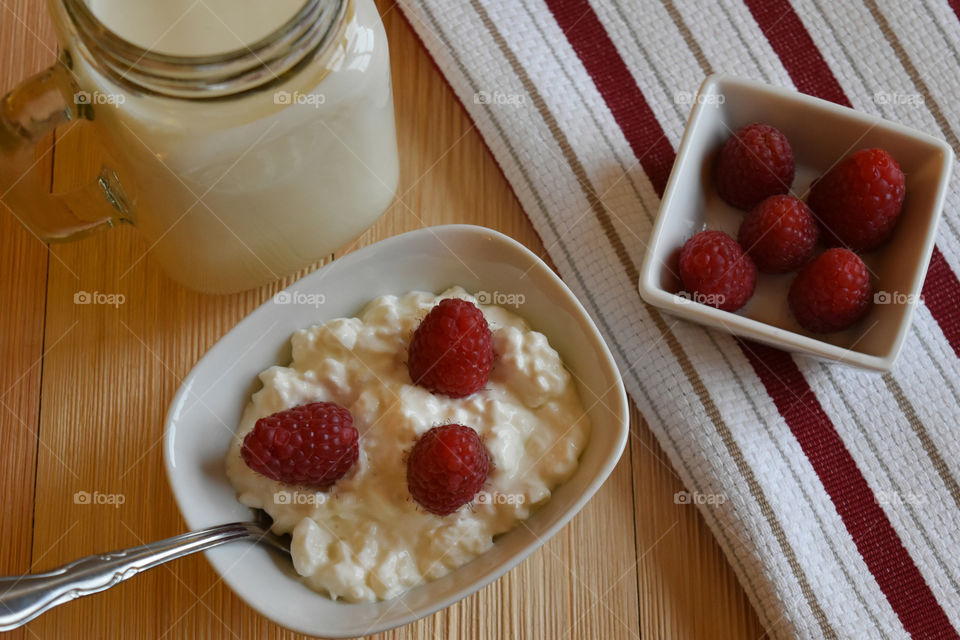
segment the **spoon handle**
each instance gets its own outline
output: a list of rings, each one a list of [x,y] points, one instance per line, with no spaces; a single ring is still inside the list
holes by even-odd
[[[259,540],[267,532],[255,522],[241,522],[216,526],[121,550],[85,557],[43,573],[0,578],[0,631],[7,631],[18,627],[52,608],[76,598],[105,590],[141,572],[171,560],[233,541],[247,539]]]

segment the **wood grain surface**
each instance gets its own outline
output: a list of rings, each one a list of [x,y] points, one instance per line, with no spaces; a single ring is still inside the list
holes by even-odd
[[[188,291],[166,278],[149,256],[147,245],[130,226],[48,248],[21,225],[11,210],[0,206],[0,350],[3,360],[0,369],[0,510],[0,573],[8,575],[46,570],[84,555],[130,546],[179,533],[185,529],[164,475],[161,442],[164,414],[182,378],[216,340],[281,287],[307,271],[265,288],[229,296],[205,296]],[[526,562],[472,597],[412,625],[376,637],[394,639],[427,638],[760,638],[763,630],[714,539],[694,507],[675,504],[674,495],[683,488],[643,420],[633,412],[629,448],[602,490],[572,522]],[[469,222],[499,229],[546,257],[541,243],[475,128],[395,5],[385,0],[378,2],[390,39],[402,171],[398,198],[375,226],[335,255],[408,230],[444,223]],[[252,611],[227,588],[202,556],[194,556],[143,574],[107,592],[69,603],[9,634],[10,638],[292,638],[296,636]],[[4,90],[53,61],[56,43],[43,3],[33,0],[0,0],[0,89]],[[82,122],[56,132],[54,184],[69,183],[95,163],[96,147]],[[123,293],[126,299],[120,307],[73,304],[77,291]],[[74,494],[81,491],[123,495],[122,506],[75,504]]]

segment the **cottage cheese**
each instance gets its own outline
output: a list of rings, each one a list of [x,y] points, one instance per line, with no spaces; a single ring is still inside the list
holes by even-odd
[[[274,531],[291,534],[293,566],[310,587],[335,599],[359,603],[392,598],[412,587],[440,577],[490,549],[495,536],[511,529],[551,496],[551,491],[573,473],[589,435],[590,425],[568,370],[542,334],[532,331],[520,317],[500,307],[479,304],[491,328],[497,357],[487,387],[462,400],[439,396],[412,384],[405,364],[408,341],[422,318],[441,299],[454,297],[478,301],[457,286],[439,295],[417,292],[374,299],[357,318],[340,318],[293,333],[291,366],[273,366],[259,374],[264,387],[251,397],[227,456],[227,471],[242,503],[268,512],[274,518]],[[349,409],[360,434],[360,457],[349,473],[325,493],[275,482],[247,468],[240,455],[241,442],[259,418],[291,407],[317,401],[333,401]],[[444,518],[428,513],[415,503],[407,491],[405,457],[420,434],[447,422],[467,425],[479,432],[494,462],[487,483],[473,503]]]

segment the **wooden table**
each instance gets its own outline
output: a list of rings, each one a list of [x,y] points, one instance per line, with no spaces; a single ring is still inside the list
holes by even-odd
[[[209,347],[244,316],[293,279],[237,295],[216,297],[188,292],[165,277],[145,253],[148,247],[132,228],[121,228],[76,242],[47,247],[24,229],[5,206],[0,209],[0,340],[3,366],[0,370],[0,493],[3,497],[0,574],[44,571],[83,555],[130,546],[179,533],[185,528],[169,489],[163,467],[161,440],[165,411],[182,378]],[[694,507],[674,504],[674,494],[683,488],[643,420],[634,411],[629,447],[606,484],[574,521],[518,568],[473,596],[437,614],[377,638],[759,638],[764,632],[714,539]],[[478,133],[398,9],[387,0],[378,2],[390,38],[402,172],[398,200],[375,226],[337,255],[404,231],[434,224],[468,222],[498,228],[544,256],[543,247]],[[15,638],[187,637],[288,638],[294,636],[252,611],[227,589],[203,557],[195,556],[146,573],[111,591],[65,605],[10,635]],[[7,91],[16,81],[52,62],[56,44],[43,4],[35,0],[0,0],[0,87]],[[57,131],[55,180],[69,179],[77,163],[96,154],[82,125]],[[78,290],[123,293],[127,302],[118,308],[72,303]],[[124,495],[121,506],[75,504],[74,493],[82,491]]]

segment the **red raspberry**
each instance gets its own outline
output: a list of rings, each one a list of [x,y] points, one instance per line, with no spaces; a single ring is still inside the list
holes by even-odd
[[[834,248],[826,251],[802,270],[791,285],[788,298],[790,308],[799,324],[810,331],[821,333],[838,331],[854,324],[868,311],[872,301],[872,287],[868,271],[860,257],[848,249]]]
[[[686,242],[681,250],[679,261],[680,276],[686,291],[693,295],[694,300],[727,311],[734,311],[743,306],[752,295],[756,284],[757,270],[752,260],[731,237],[721,231],[702,231]]]
[[[408,353],[408,371],[413,382],[435,393],[457,398],[469,395],[479,390],[487,383],[494,359],[491,331],[481,310],[471,302],[458,299],[444,299],[431,310],[417,328],[410,343]]]
[[[786,195],[776,195],[764,200],[745,216],[739,230],[738,239],[741,246],[751,257],[760,271],[767,273],[784,273],[796,270],[806,263],[812,255],[819,235],[819,231],[816,221],[807,205],[797,198]]]
[[[489,456],[477,433],[472,428],[457,424],[448,424],[432,428],[418,439],[409,456],[407,463],[407,486],[411,495],[421,507],[434,514],[442,516],[450,514],[471,501],[486,481],[490,466]]]
[[[793,181],[795,170],[793,154],[789,143],[785,135],[772,126],[760,123],[754,123],[741,128],[728,139],[721,150],[716,167],[716,184],[718,193],[723,200],[744,211],[748,211],[769,196],[787,193]]]
[[[888,239],[899,217],[905,194],[905,176],[896,160],[886,150],[875,148],[857,151],[840,162],[812,185],[808,202],[821,226],[825,241],[832,246],[845,246],[855,251],[866,251],[876,248]]]
[[[259,419],[244,439],[241,452],[243,460],[252,470],[277,481],[323,489],[329,487],[346,474],[359,457],[358,432],[352,425],[354,419],[346,408],[331,402],[318,402],[290,408]]]

